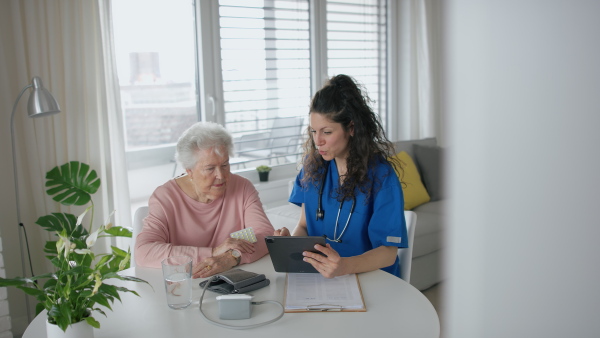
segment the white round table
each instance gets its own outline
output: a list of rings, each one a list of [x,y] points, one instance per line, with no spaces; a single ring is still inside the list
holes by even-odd
[[[112,311],[105,309],[107,317],[95,312],[94,317],[101,323],[101,328],[94,330],[95,338],[115,337],[142,338],[186,337],[289,337],[384,337],[392,334],[403,337],[418,338],[439,338],[440,328],[438,315],[429,300],[418,290],[401,279],[380,270],[358,274],[367,312],[357,312],[286,313],[281,319],[269,325],[247,330],[234,330],[222,328],[209,323],[202,318],[198,308],[198,301],[202,291],[198,284],[201,280],[194,283],[193,295],[195,301],[185,310],[171,310],[166,304],[166,298],[162,275],[162,270],[158,269],[135,267],[124,271],[122,275],[132,275],[148,281],[153,287],[143,283],[125,282],[115,280],[112,284],[124,286],[139,293],[141,298],[129,293],[121,294],[122,303],[116,301]],[[285,279],[285,274],[274,271],[268,255],[254,263],[240,266],[244,270],[265,274],[272,281],[269,286],[251,293],[254,297],[253,301],[276,300],[283,303]],[[217,294],[207,291],[204,300],[203,310],[211,319],[234,325],[247,325],[265,321],[276,316],[279,310],[276,305],[270,304],[254,306],[251,319],[224,321],[218,320],[218,305],[215,299]],[[36,338],[45,337],[45,327],[46,313],[42,312],[31,322],[22,338]]]

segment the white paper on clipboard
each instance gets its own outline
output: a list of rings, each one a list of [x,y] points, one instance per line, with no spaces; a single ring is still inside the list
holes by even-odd
[[[328,279],[317,273],[288,273],[286,279],[285,308],[286,312],[334,311],[366,311],[365,305],[357,275],[351,274]]]

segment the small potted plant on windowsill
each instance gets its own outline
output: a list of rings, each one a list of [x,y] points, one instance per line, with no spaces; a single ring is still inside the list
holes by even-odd
[[[259,175],[259,179],[261,182],[265,182],[268,181],[269,173],[270,172],[272,168],[266,165],[259,165],[261,166],[257,166],[256,169],[257,170]]]
[[[94,206],[91,197],[99,188],[100,180],[94,170],[90,170],[89,164],[72,161],[49,171],[46,175],[47,194],[63,205],[89,205],[79,217],[66,213],[54,213],[38,218],[36,223],[46,230],[56,235],[56,240],[51,240],[46,243],[44,251],[54,267],[54,272],[31,277],[0,278],[0,287],[14,286],[37,298],[36,315],[47,309],[47,337],[60,337],[66,334],[70,337],[93,337],[93,328],[99,328],[100,324],[92,315],[92,311],[107,315],[99,306],[110,308],[115,299],[120,300],[119,292],[128,292],[138,295],[135,291],[105,283],[109,279],[148,283],[136,277],[124,276],[117,273],[129,267],[131,253],[112,246],[112,253],[98,254],[91,251],[98,237],[131,237],[132,233],[130,229],[112,225],[109,221],[112,213],[106,223],[94,228],[92,215],[87,230],[82,224],[85,216],[89,211],[93,216]]]

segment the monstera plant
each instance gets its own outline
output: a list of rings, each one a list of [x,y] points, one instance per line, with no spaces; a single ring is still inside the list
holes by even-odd
[[[118,226],[113,226],[110,222],[111,214],[106,222],[98,226],[93,225],[94,206],[91,195],[97,192],[101,182],[94,170],[84,163],[74,161],[55,167],[46,174],[46,192],[56,201],[66,206],[88,206],[78,217],[72,214],[59,212],[40,217],[35,223],[55,235],[55,240],[47,241],[44,252],[55,268],[53,272],[27,278],[19,277],[7,279],[0,278],[0,286],[14,286],[35,297],[39,302],[36,307],[36,314],[47,309],[48,323],[57,325],[64,332],[72,324],[85,321],[93,327],[99,328],[100,324],[93,316],[94,311],[106,315],[103,308],[111,309],[111,305],[116,298],[120,301],[120,292],[129,292],[140,296],[135,292],[124,287],[108,284],[106,280],[115,279],[136,282],[148,282],[135,277],[119,275],[119,272],[129,267],[130,259],[130,251],[125,251],[113,246],[110,253],[96,254],[92,249],[98,238],[105,237],[131,237],[132,233],[130,229]],[[91,214],[87,226],[83,223],[88,213]]]

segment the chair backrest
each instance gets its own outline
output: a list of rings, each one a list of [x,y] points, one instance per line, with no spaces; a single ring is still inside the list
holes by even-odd
[[[131,244],[131,267],[135,267],[135,244],[137,235],[141,232],[143,226],[143,222],[144,218],[148,215],[148,206],[143,206],[138,208],[135,212],[133,222],[133,228]]]
[[[400,270],[401,278],[410,284],[411,267],[412,263],[412,256],[414,244],[414,236],[417,219],[417,214],[413,211],[406,210],[404,213],[406,223],[408,242],[408,248],[398,248],[398,254],[400,265]]]
[[[281,152],[285,151],[290,144],[290,140],[296,140],[300,138],[303,124],[303,117],[277,117],[273,122],[270,135],[271,142],[270,147],[273,148],[283,148],[283,150],[273,149],[274,152]]]

